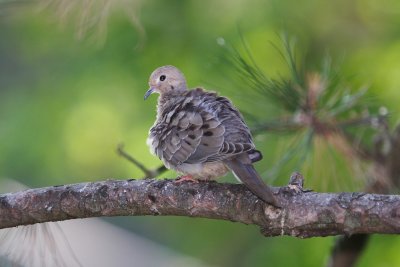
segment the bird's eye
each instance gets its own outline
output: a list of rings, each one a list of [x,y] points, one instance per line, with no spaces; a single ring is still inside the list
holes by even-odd
[[[163,81],[167,78],[166,77],[165,75],[161,75],[159,79],[161,80],[159,81]]]

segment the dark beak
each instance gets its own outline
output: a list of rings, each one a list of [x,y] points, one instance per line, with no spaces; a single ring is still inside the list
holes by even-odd
[[[145,100],[154,92],[154,88],[151,87],[145,94],[144,96],[144,100]]]

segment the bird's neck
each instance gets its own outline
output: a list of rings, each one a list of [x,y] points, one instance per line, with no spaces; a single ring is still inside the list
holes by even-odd
[[[175,90],[163,93],[159,95],[157,107],[158,114],[162,114],[164,112],[161,112],[167,108],[169,107],[167,106],[175,105],[178,100],[179,103],[179,100],[183,97],[185,97],[186,93],[189,92],[187,89],[183,89],[181,90]]]

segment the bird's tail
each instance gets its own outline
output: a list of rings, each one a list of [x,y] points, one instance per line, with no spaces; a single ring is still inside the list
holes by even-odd
[[[262,160],[263,156],[261,152],[257,150],[253,149],[255,150],[248,151],[247,153],[252,163]]]
[[[229,160],[225,162],[227,166],[231,169],[234,174],[242,183],[246,185],[249,190],[264,201],[272,205],[278,207],[282,207],[278,202],[274,196],[270,187],[264,183],[262,179],[259,175],[255,169],[252,164],[247,164],[240,161],[240,159],[235,158]]]

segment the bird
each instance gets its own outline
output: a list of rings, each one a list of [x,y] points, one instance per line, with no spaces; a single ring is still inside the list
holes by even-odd
[[[145,101],[152,93],[159,93],[158,97],[156,121],[150,129],[147,144],[150,148],[151,153],[161,159],[166,168],[174,170],[183,175],[179,179],[196,181],[201,180],[213,180],[227,174],[230,170],[237,179],[243,183],[252,193],[265,202],[276,207],[281,206],[273,194],[271,189],[262,179],[255,169],[253,163],[262,159],[262,153],[255,148],[250,131],[239,111],[228,98],[219,95],[215,92],[200,88],[188,89],[185,77],[179,69],[171,65],[156,68],[149,77],[149,87],[144,96]]]

